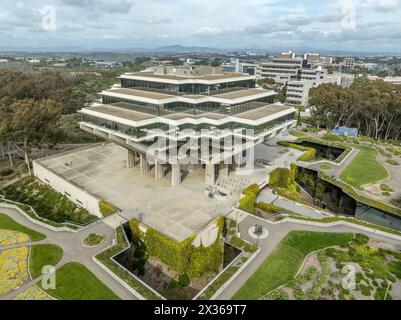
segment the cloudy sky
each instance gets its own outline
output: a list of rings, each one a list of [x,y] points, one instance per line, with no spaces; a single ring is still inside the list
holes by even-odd
[[[88,48],[152,48],[160,46],[176,44],[228,48],[296,48],[303,47],[336,50],[353,50],[377,52],[401,52],[401,0],[261,0],[68,0],[0,0],[0,46],[60,47],[73,46]]]

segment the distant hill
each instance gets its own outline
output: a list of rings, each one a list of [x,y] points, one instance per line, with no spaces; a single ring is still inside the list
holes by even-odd
[[[154,50],[154,51],[165,52],[212,52],[221,51],[221,48],[220,50],[215,48],[208,47],[188,46],[184,46],[176,44],[177,45],[172,45],[159,47],[155,49]]]

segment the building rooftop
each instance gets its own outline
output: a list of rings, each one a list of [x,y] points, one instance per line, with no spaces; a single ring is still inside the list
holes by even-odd
[[[236,115],[234,116],[236,117],[249,120],[257,120],[286,110],[293,109],[293,107],[281,104],[270,104],[272,105],[267,105],[263,107],[244,112]]]
[[[242,78],[245,80],[250,79],[254,79],[255,77],[251,75],[247,74],[239,73],[235,73],[231,72],[219,74],[197,75],[190,75],[160,74],[152,72],[133,72],[131,73],[126,73],[120,76],[120,78],[148,78],[149,81],[156,80],[170,80],[179,81],[184,83],[187,82],[191,82],[199,80],[202,81],[210,81],[229,80],[233,79],[235,82],[238,78]]]

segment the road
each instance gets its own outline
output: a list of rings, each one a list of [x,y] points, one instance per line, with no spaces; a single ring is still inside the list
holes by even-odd
[[[18,223],[31,229],[46,235],[46,239],[42,241],[28,244],[28,246],[32,245],[45,243],[59,245],[63,250],[63,256],[61,261],[56,267],[56,269],[69,262],[78,262],[84,265],[91,271],[107,286],[117,295],[122,299],[127,300],[136,300],[136,297],[114,279],[94,262],[91,258],[96,255],[112,244],[115,234],[115,230],[102,221],[93,224],[77,233],[65,231],[60,232],[54,231],[34,223],[29,220],[16,210],[9,208],[5,208],[0,205],[0,212],[6,214]],[[100,234],[105,237],[104,241],[98,246],[94,248],[83,247],[82,241],[91,233]],[[7,300],[11,299],[42,279],[38,278],[23,285],[16,290],[4,296],[0,296],[0,300]],[[10,247],[0,247],[0,252],[6,249]]]

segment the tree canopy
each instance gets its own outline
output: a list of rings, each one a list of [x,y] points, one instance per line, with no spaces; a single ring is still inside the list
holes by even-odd
[[[378,139],[377,138],[399,140],[401,132],[401,127],[399,124],[401,120],[401,88],[381,80],[374,81],[370,81],[365,77],[360,77],[348,88],[343,88],[335,84],[322,84],[316,88],[312,88],[310,92],[310,104],[312,106],[312,117],[313,121],[316,125],[331,129],[337,126],[356,127],[361,134]]]

